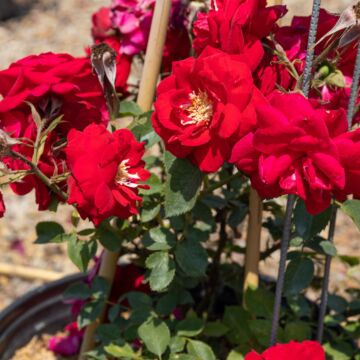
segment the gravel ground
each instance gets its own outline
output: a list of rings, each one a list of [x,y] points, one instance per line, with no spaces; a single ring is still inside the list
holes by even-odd
[[[68,52],[74,55],[82,55],[84,47],[91,43],[90,31],[91,15],[95,10],[101,6],[109,4],[109,0],[40,0],[36,1],[22,0],[21,3],[28,6],[28,10],[21,16],[0,23],[0,45],[3,53],[0,59],[0,69],[6,68],[11,62],[26,55],[48,51],[59,52]],[[0,263],[8,263],[27,266],[64,273],[70,273],[77,271],[67,258],[65,246],[59,245],[35,246],[33,242],[35,238],[34,226],[37,222],[43,220],[59,219],[65,226],[69,226],[70,209],[64,206],[57,214],[39,213],[34,207],[33,194],[23,197],[16,197],[9,192],[5,190],[5,200],[8,209],[5,217],[0,220]],[[359,233],[348,219],[341,215],[339,221],[340,225],[337,229],[336,242],[340,255],[360,256],[360,248]],[[0,310],[9,304],[13,300],[42,283],[41,281],[28,281],[21,278],[0,275]],[[349,274],[349,268],[338,261],[334,261],[331,282],[331,288],[341,290],[351,286],[360,286],[360,270],[353,269]],[[312,2],[308,0],[294,0],[286,2],[290,5],[290,14],[295,10],[306,13],[310,12]],[[262,270],[268,273],[276,275],[276,253],[274,257],[261,265]],[[332,10],[341,10],[352,1],[329,0],[326,2]]]

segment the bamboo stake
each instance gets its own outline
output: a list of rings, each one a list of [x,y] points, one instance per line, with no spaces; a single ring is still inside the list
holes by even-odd
[[[262,221],[262,213],[263,207],[261,199],[255,190],[251,188],[250,192],[249,207],[249,215],[246,245],[245,265],[245,269],[243,289],[245,293],[248,288],[257,288],[259,283],[259,270],[260,248]],[[281,5],[283,0],[268,0],[268,6],[277,5]]]
[[[249,208],[249,216],[247,233],[246,246],[245,268],[244,289],[244,295],[248,288],[257,288],[259,283],[259,271],[260,249],[261,232],[262,224],[262,215],[263,205],[261,199],[255,189],[250,189]]]
[[[145,112],[151,110],[161,65],[163,49],[165,42],[171,7],[171,0],[156,0],[154,12],[146,53],[144,66],[141,80],[137,102],[141,109]],[[107,279],[110,285],[113,283],[114,276],[116,269],[119,253],[105,250],[100,268],[99,275]],[[81,347],[79,360],[86,360],[85,353],[93,349],[95,340],[94,335],[97,328],[102,322],[104,317],[104,313],[96,321],[87,327]]]
[[[17,265],[5,263],[0,263],[0,275],[11,277],[19,277],[27,279],[35,280],[39,280],[48,282],[57,280],[67,275],[66,273],[58,272],[51,271],[32,267],[24,266]]]

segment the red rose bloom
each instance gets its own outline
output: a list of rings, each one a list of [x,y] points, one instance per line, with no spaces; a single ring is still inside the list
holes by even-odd
[[[337,111],[314,109],[309,101],[300,94],[284,94],[277,92],[270,97],[270,104],[257,107],[258,117],[258,126],[254,133],[250,133],[236,144],[233,150],[230,162],[235,163],[239,169],[249,174],[253,185],[262,197],[269,198],[285,194],[296,194],[304,200],[308,210],[312,215],[324,210],[329,206],[332,194],[345,188],[345,172],[341,162],[339,151],[334,142],[334,138],[346,131],[347,125],[345,113],[341,110]]]
[[[225,0],[220,2],[214,1],[211,9],[207,15],[199,14],[198,20],[194,24],[194,33],[195,37],[193,46],[197,54],[200,54],[207,45],[209,45],[231,54],[243,54],[251,69],[254,70],[259,65],[264,53],[261,39],[266,37],[273,29],[277,20],[286,13],[286,6],[280,6],[266,7],[266,0]]]
[[[360,199],[360,134],[360,129],[356,129],[358,130],[345,133],[339,136],[335,139],[335,143],[338,149],[340,156],[341,162],[345,170],[346,177],[346,181],[344,191],[345,195],[353,195],[355,198]]]
[[[24,101],[32,102],[42,118],[53,119],[57,116],[63,115],[63,121],[58,127],[65,135],[70,128],[82,129],[91,123],[107,123],[108,119],[105,101],[101,87],[96,77],[92,72],[92,68],[89,59],[83,58],[75,58],[66,54],[45,53],[37,56],[30,56],[16,62],[7,69],[0,72],[0,93],[3,98],[0,102],[0,109],[1,127],[6,131],[12,131],[15,136],[24,136],[29,127],[34,127],[34,122],[31,118],[30,108]]]
[[[177,157],[182,158],[187,158],[205,172],[214,172],[228,160],[233,146],[237,140],[252,130],[256,123],[256,117],[252,100],[254,96],[258,96],[253,85],[251,71],[245,63],[237,61],[236,57],[208,47],[198,59],[190,58],[173,64],[173,70],[171,75],[160,83],[157,92],[158,96],[154,106],[155,110],[152,119],[154,129],[163,139],[167,149]]]
[[[5,205],[3,198],[3,195],[1,191],[0,193],[0,217],[3,217],[6,210]]]
[[[92,15],[92,28],[91,30],[94,40],[102,41],[111,36],[115,34],[115,29],[114,31],[113,26],[111,18],[111,11],[110,9],[106,7],[102,7],[96,12]]]
[[[38,210],[47,210],[52,200],[52,191],[34,174],[29,174],[20,181],[11,183],[10,186],[14,193],[18,195],[24,195],[35,189],[35,201],[38,205]],[[56,143],[59,138],[55,133],[51,133],[45,142],[44,151],[37,165],[40,170],[49,178],[51,178],[55,175],[63,174],[65,170],[65,160],[63,152],[56,153],[56,157],[52,150],[52,145]],[[16,159],[11,157],[5,157],[1,160],[6,164],[6,166],[14,171],[19,170],[30,170],[30,167],[20,159]],[[33,156],[33,148],[27,145],[20,144],[12,146],[12,149],[31,161]],[[66,192],[66,181],[56,184]]]
[[[287,344],[277,344],[264,351],[261,355],[254,351],[250,352],[245,356],[245,360],[307,360],[325,360],[325,353],[323,349],[319,343],[314,341],[304,341],[301,343],[292,341]]]
[[[68,165],[71,175],[68,180],[69,192],[68,204],[75,204],[82,218],[88,218],[93,221],[95,225],[99,225],[101,221],[111,216],[116,216],[124,219],[138,213],[137,206],[141,203],[141,199],[138,195],[138,187],[146,188],[145,184],[140,186],[139,181],[145,181],[149,176],[149,172],[144,169],[144,163],[141,159],[144,153],[144,144],[137,142],[133,134],[127,129],[118,130],[113,133],[108,132],[104,126],[93,124],[87,127],[83,132],[76,130],[71,130],[68,135],[68,143],[65,151]]]

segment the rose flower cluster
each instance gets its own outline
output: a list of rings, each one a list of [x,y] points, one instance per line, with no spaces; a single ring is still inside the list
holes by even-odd
[[[318,65],[318,72],[323,74],[324,66],[328,66],[329,73],[319,77],[308,100],[299,92],[297,81],[304,67],[309,18],[294,18],[292,25],[288,27],[279,27],[275,22],[287,12],[283,6],[266,7],[266,1],[226,0],[213,2],[209,13],[199,13],[194,25],[194,49],[197,56],[173,63],[172,73],[159,84],[152,122],[155,130],[165,142],[166,149],[178,157],[188,159],[206,173],[216,172],[226,161],[235,164],[238,169],[250,177],[252,185],[263,198],[273,198],[287,194],[295,194],[304,200],[308,210],[312,215],[321,212],[329,206],[332,198],[343,200],[349,195],[359,196],[357,184],[360,180],[358,166],[359,130],[349,131],[345,111],[349,95],[346,78],[351,74],[356,54],[352,46],[341,49],[343,56],[341,62],[335,63],[335,51],[331,51]],[[336,17],[322,10],[319,37],[323,36],[336,24]],[[288,66],[279,60],[279,51],[289,62]],[[322,53],[325,44],[321,43],[316,51]],[[271,32],[273,37],[266,39]]]
[[[130,131],[121,129],[111,134],[106,128],[109,118],[106,103],[101,86],[88,58],[75,58],[66,54],[45,53],[38,56],[31,56],[14,63],[6,70],[0,71],[0,112],[1,130],[9,136],[2,138],[2,161],[5,167],[5,173],[15,174],[22,170],[23,176],[17,181],[13,181],[10,185],[15,194],[24,195],[34,189],[39,210],[48,209],[55,194],[58,199],[75,205],[83,218],[89,218],[97,225],[104,219],[110,216],[126,218],[137,213],[137,206],[141,200],[138,195],[139,182],[144,181],[150,175],[143,168],[144,164],[141,160],[144,150],[144,144],[137,141]],[[1,200],[1,215],[6,210]],[[57,187],[58,191],[54,192],[50,185]],[[43,131],[47,134],[43,139],[40,135]]]

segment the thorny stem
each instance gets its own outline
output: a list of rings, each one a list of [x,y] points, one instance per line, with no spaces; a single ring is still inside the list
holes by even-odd
[[[352,125],[353,115],[354,117],[355,104],[358,92],[358,88],[360,77],[360,44],[359,42],[357,53],[354,71],[352,83],[351,90],[350,98],[348,107],[347,116],[349,129],[351,129]]]
[[[34,164],[31,161],[21,154],[13,150],[10,150],[10,155],[16,158],[17,158],[27,164],[37,177],[55,193],[59,196],[65,201],[68,199],[67,194],[61,190],[58,186],[51,182],[51,180]]]
[[[207,186],[201,193],[199,197],[201,198],[206,195],[206,194],[211,193],[215,190],[221,187],[235,179],[239,178],[243,175],[241,172],[237,172],[236,174],[231,175],[228,177],[220,181],[215,184]]]

